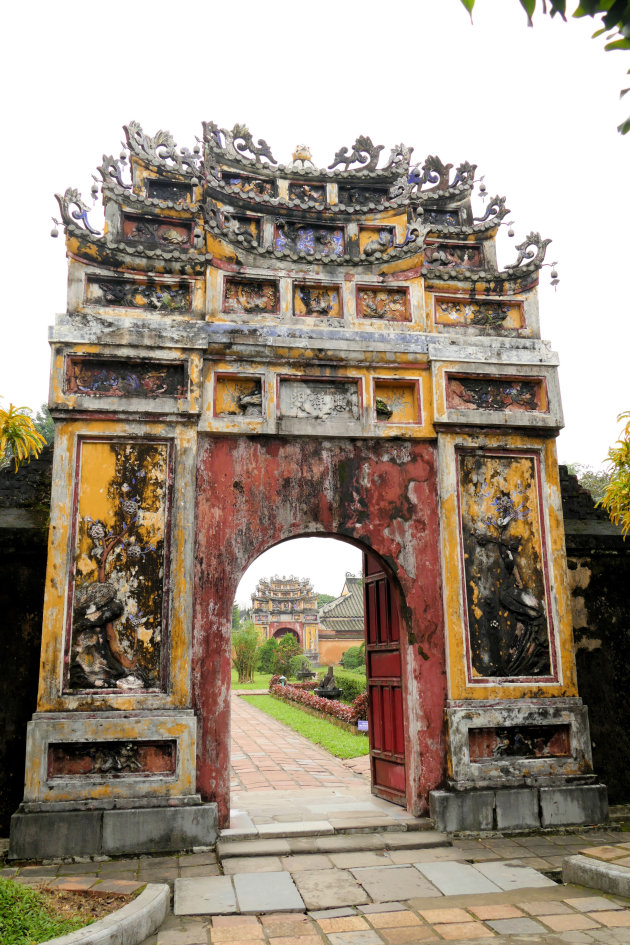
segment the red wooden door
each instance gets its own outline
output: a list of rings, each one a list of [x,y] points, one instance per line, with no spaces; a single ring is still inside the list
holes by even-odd
[[[363,557],[367,687],[372,793],[406,807],[404,733],[400,641],[400,620],[397,603],[388,577],[376,559],[365,553]]]

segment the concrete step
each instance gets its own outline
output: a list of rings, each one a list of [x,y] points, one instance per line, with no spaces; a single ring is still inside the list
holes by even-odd
[[[336,834],[368,834],[376,832],[408,832],[431,831],[435,828],[430,818],[396,818],[386,815],[366,815],[353,814],[331,817],[326,820],[311,821],[277,822],[256,825],[245,813],[232,818],[233,826],[219,831],[219,840],[228,842],[245,840],[308,836],[320,836]]]
[[[390,831],[363,833],[307,833],[261,837],[249,840],[239,840],[231,838],[218,841],[216,851],[220,860],[237,857],[286,856],[294,854],[338,853],[395,850],[417,850],[451,846],[451,842],[446,834],[427,829],[420,831]]]

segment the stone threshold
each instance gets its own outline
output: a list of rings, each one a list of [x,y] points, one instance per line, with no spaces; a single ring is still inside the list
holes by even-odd
[[[276,833],[268,832],[264,835],[250,839],[222,838],[217,842],[216,851],[220,860],[235,857],[253,857],[275,855],[289,855],[293,853],[362,852],[379,850],[422,849],[452,846],[451,841],[445,834],[426,829],[421,831],[402,831],[399,824],[397,831],[376,832],[372,829],[361,833],[337,832],[332,829],[313,831],[281,831]],[[290,826],[273,824],[264,826],[280,828]]]
[[[233,841],[293,837],[320,836],[342,834],[368,834],[376,832],[434,832],[433,822],[428,818],[393,818],[386,815],[381,817],[370,814],[366,816],[351,815],[330,820],[313,821],[277,822],[257,825],[247,816],[239,815],[240,826],[219,830],[219,841]]]

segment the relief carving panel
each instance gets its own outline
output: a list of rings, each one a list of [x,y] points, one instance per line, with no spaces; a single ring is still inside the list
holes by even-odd
[[[454,409],[524,412],[537,412],[546,409],[543,382],[539,379],[520,379],[498,378],[487,376],[481,377],[446,375],[446,399],[448,407]]]
[[[376,420],[381,422],[398,423],[417,423],[419,419],[418,396],[418,388],[416,382],[384,381],[374,382]]]
[[[336,381],[332,382],[315,380],[296,381],[282,380],[280,386],[280,409],[283,417],[296,418],[307,418],[319,420],[358,420],[360,415],[358,389],[356,382]]]
[[[469,729],[469,747],[470,761],[475,762],[505,757],[518,758],[571,757],[570,730],[569,725],[521,725],[492,728]]]
[[[229,416],[262,417],[262,383],[260,378],[247,376],[236,376],[218,375],[216,380],[215,399],[215,416]]]
[[[166,179],[146,179],[147,194],[149,198],[157,199],[174,203],[179,203],[183,204],[192,200],[192,185],[178,181]]]
[[[443,241],[445,242],[427,243],[425,247],[425,264],[432,266],[463,268],[482,268],[484,261],[483,251],[480,245],[469,243],[455,243]]]
[[[51,743],[48,748],[47,779],[88,777],[110,779],[174,774],[176,770],[176,740],[146,741],[118,741],[82,743],[78,742]]]
[[[272,179],[257,178],[246,175],[240,175],[230,171],[224,170],[222,173],[222,178],[225,184],[235,189],[244,195],[252,195],[258,197],[276,197],[276,182]]]
[[[167,219],[163,217],[140,217],[123,214],[123,240],[151,244],[161,244],[171,246],[192,246],[192,223],[175,219]]]
[[[70,627],[69,673],[66,685],[70,690],[115,689],[126,691],[160,688],[163,680],[162,655],[166,631],[168,607],[164,592],[168,579],[165,551],[170,501],[170,450],[167,442],[135,442],[86,440],[81,442],[76,485],[75,550]]]
[[[409,297],[406,289],[400,289],[380,287],[364,287],[357,287],[356,305],[357,317],[362,318],[378,319],[388,321],[410,321]]]
[[[224,300],[223,311],[230,313],[253,314],[277,314],[279,310],[279,291],[277,282],[270,280],[246,280],[231,278],[226,278],[224,286]]]
[[[310,201],[321,203],[325,203],[326,199],[326,185],[319,183],[304,183],[290,182],[288,190],[289,199],[296,200],[301,202]]]
[[[86,302],[98,305],[117,306],[168,312],[184,311],[191,309],[191,297],[190,284],[184,281],[178,284],[149,281],[144,283],[128,280],[90,276],[86,288]]]
[[[293,315],[300,317],[319,317],[342,318],[341,286],[299,283],[293,286]]]
[[[452,327],[467,326],[476,326],[494,328],[519,329],[524,327],[524,323],[522,304],[517,302],[491,301],[472,301],[435,297],[435,324]]]
[[[68,394],[83,394],[93,396],[133,397],[151,398],[162,397],[176,397],[181,398],[187,395],[187,379],[185,366],[181,363],[139,362],[103,358],[67,357],[63,390]]]
[[[278,220],[275,227],[274,246],[275,250],[312,255],[319,254],[323,256],[342,256],[345,251],[345,236],[343,227],[319,226],[308,223],[300,223],[283,220]]]
[[[543,529],[539,504],[537,456],[512,454],[466,453],[462,451],[458,457],[464,584],[467,616],[469,661],[473,677],[547,677],[551,674],[550,619],[545,571]]]

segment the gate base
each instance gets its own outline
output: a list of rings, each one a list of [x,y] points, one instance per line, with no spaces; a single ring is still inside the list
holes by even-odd
[[[21,808],[11,817],[9,860],[54,858],[69,856],[86,856],[176,852],[197,847],[213,847],[217,838],[217,804],[213,803],[181,806],[148,807],[139,801],[138,806],[104,810],[74,810],[26,812]]]
[[[543,787],[505,788],[471,791],[434,791],[430,793],[430,814],[438,831],[446,832],[552,828],[557,826],[601,824],[607,820],[608,812],[607,787],[601,784],[566,785]]]

